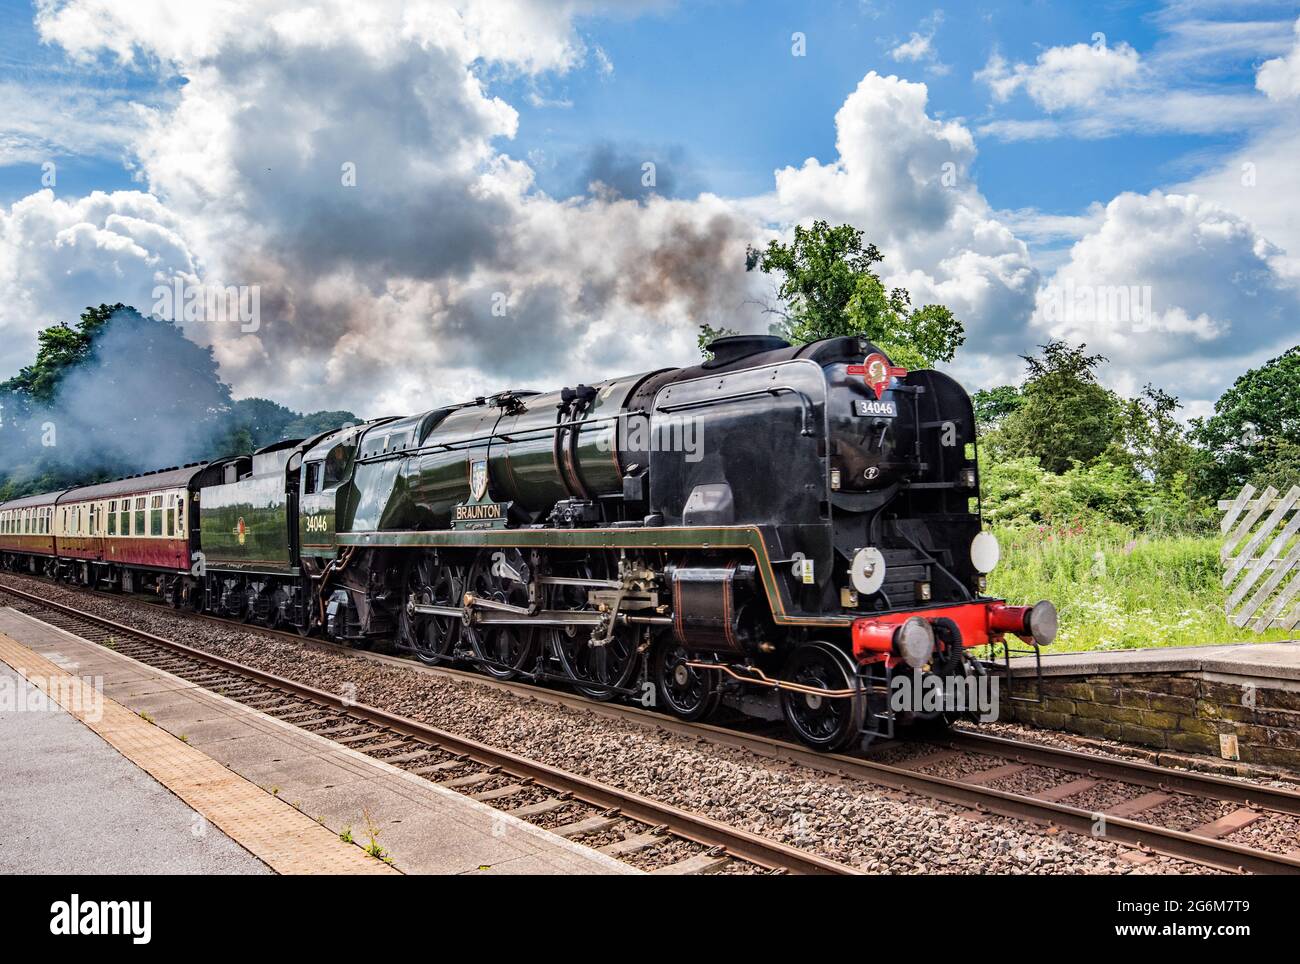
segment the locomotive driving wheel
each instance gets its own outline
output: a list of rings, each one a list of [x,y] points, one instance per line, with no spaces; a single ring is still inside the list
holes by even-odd
[[[637,668],[640,653],[635,634],[625,627],[615,627],[605,639],[597,638],[592,626],[576,624],[553,629],[548,633],[552,651],[577,691],[591,699],[605,701],[612,699],[630,684]],[[575,561],[566,560],[553,566],[555,575],[591,580],[611,580],[618,574],[613,561],[605,555],[592,554]],[[550,588],[548,609],[576,611],[592,610],[587,586],[557,585]]]
[[[536,650],[538,629],[522,625],[481,623],[476,626],[465,625],[461,631],[467,638],[483,670],[499,679],[512,679],[531,663]],[[530,569],[519,549],[486,549],[476,559],[464,587],[464,595],[521,608],[529,606],[528,584]]]
[[[865,718],[866,704],[865,694],[860,691],[852,696],[821,696],[814,690],[841,691],[858,689],[856,670],[848,655],[826,642],[815,641],[802,644],[792,653],[782,674],[782,681],[799,686],[800,690],[782,689],[780,699],[786,721],[802,742],[816,750],[830,752],[844,747],[860,733]]]
[[[404,595],[399,614],[399,630],[402,639],[422,662],[432,665],[447,661],[452,657],[461,635],[461,623],[458,617],[416,613],[409,608],[409,603],[460,608],[465,576],[463,568],[439,563],[434,554],[424,554],[407,564],[403,578]]]
[[[662,707],[675,716],[690,721],[704,720],[715,711],[722,698],[716,671],[695,668],[687,664],[693,656],[670,634],[664,634],[656,647],[652,663],[652,673]]]

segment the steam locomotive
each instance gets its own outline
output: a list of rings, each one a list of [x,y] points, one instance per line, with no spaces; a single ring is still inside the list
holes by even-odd
[[[384,418],[241,455],[0,504],[0,559],[4,566],[109,590],[156,593],[175,606],[365,645],[384,639],[427,663],[466,662],[495,677],[562,682],[593,699],[633,698],[691,721],[705,718],[724,703],[750,715],[785,721],[802,742],[825,751],[893,732],[894,724],[941,720],[964,708],[948,702],[898,707],[894,682],[905,677],[940,682],[948,695],[997,668],[976,649],[1019,638],[1035,651],[1055,638],[1057,616],[1050,602],[1018,607],[984,595],[986,575],[998,561],[998,543],[981,527],[972,401],[956,381],[934,370],[906,371],[866,340],[846,336],[794,347],[771,336],[735,336],[714,341],[709,361],[542,393],[510,391],[406,417]]]

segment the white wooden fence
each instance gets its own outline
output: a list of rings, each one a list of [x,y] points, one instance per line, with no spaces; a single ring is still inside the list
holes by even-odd
[[[1254,486],[1246,485],[1235,499],[1220,501],[1217,506],[1225,513],[1220,525],[1224,539],[1219,556],[1224,565],[1223,587],[1230,590],[1225,603],[1225,612],[1229,620],[1239,628],[1249,625],[1254,632],[1263,632],[1270,628],[1292,629],[1300,620],[1300,603],[1295,602],[1300,589],[1300,487],[1294,486],[1282,497],[1271,485],[1256,498]]]

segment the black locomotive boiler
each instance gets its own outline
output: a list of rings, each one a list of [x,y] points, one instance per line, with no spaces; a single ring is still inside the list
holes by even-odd
[[[710,361],[543,393],[512,391],[407,417],[383,419],[197,467],[189,490],[198,523],[189,535],[196,566],[138,574],[130,584],[154,588],[178,604],[361,643],[388,638],[426,662],[467,662],[496,677],[562,681],[594,699],[631,698],[688,719],[704,719],[724,701],[746,713],[784,719],[803,742],[826,751],[891,730],[896,720],[938,719],[960,708],[948,702],[896,706],[897,678],[966,684],[990,668],[971,651],[1011,635],[1039,647],[1054,638],[1057,618],[1050,603],[1016,607],[984,594],[985,576],[997,562],[997,543],[981,526],[973,409],[965,390],[942,372],[902,370],[865,339],[840,337],[795,347],[768,335],[716,340]]]

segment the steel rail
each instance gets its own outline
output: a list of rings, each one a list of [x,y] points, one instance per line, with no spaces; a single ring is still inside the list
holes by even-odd
[[[1215,775],[1176,770],[1136,760],[1120,760],[1092,755],[1076,750],[1015,740],[988,734],[953,731],[944,740],[955,748],[1002,757],[1016,761],[1057,768],[1094,777],[1115,780],[1237,803],[1247,806],[1300,816],[1300,792],[1247,783]]]
[[[5,585],[0,590],[32,603],[81,619],[261,682],[455,754],[461,754],[486,766],[499,768],[521,778],[529,779],[598,807],[615,808],[624,816],[654,826],[665,826],[672,834],[708,847],[720,847],[733,856],[770,869],[810,875],[862,875],[860,870],[668,804],[499,749],[424,723],[351,700],[164,637]]]
[[[705,723],[692,723],[629,705],[591,701],[583,697],[516,681],[504,681],[448,667],[434,666],[250,625],[251,630],[282,636],[308,646],[485,685],[534,699],[740,749],[840,776],[911,792],[975,810],[1050,824],[1089,836],[1098,835],[1098,826],[1104,826],[1102,838],[1231,871],[1300,874],[1300,859],[1076,807],[927,774],[849,754],[819,752],[782,740]],[[1300,813],[1300,793],[1133,761],[1113,759],[998,737],[954,732],[937,741],[972,751],[1132,783],[1293,814]],[[63,607],[1,584],[4,591],[17,593],[43,605]],[[231,620],[199,614],[190,614],[230,626]],[[67,609],[78,616],[101,619],[71,608]],[[122,627],[126,631],[139,634],[143,631]]]

